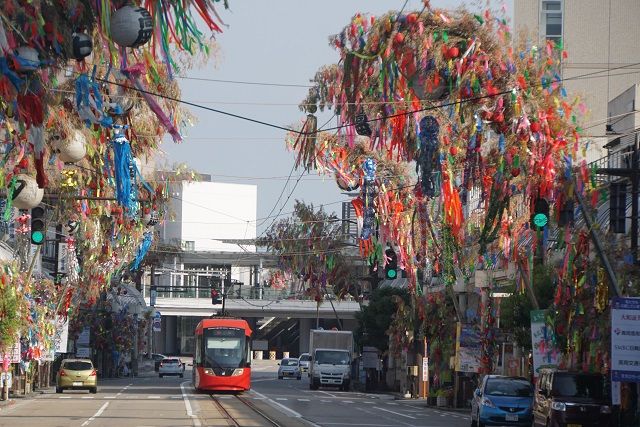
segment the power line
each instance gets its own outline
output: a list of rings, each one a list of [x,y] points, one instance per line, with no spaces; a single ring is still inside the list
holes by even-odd
[[[178,76],[179,79],[199,81],[213,82],[218,83],[226,83],[244,85],[268,86],[281,87],[309,88],[313,87],[312,85],[279,83],[267,82],[246,81],[232,80],[214,79],[182,76]]]
[[[321,130],[310,132],[305,132],[296,130],[289,127],[282,126],[245,116],[209,107],[203,105],[162,94],[131,86],[95,76],[95,80],[105,83],[111,84],[128,89],[176,102],[246,121],[277,129],[302,135],[308,135],[315,134]],[[501,92],[474,97],[408,111],[396,114],[368,119],[367,122],[374,122],[412,114],[466,103],[508,94],[518,88],[512,88]],[[606,69],[567,78],[551,79],[547,82],[534,85],[531,87],[538,87],[566,81],[579,79],[598,74],[640,65],[640,63],[634,63]],[[330,128],[324,129],[324,131],[338,130],[353,125],[349,123]],[[73,73],[80,75],[80,72]]]

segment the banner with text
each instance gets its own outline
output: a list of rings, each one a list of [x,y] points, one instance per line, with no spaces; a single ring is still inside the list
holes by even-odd
[[[611,347],[611,377],[612,381],[630,382],[640,382],[640,298],[614,298],[613,301],[611,315]]]

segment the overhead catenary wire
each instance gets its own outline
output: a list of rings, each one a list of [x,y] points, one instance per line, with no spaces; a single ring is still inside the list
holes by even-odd
[[[320,130],[313,132],[306,132],[264,121],[250,117],[210,107],[151,91],[130,86],[126,84],[98,77],[95,77],[97,81],[122,87],[126,89],[136,91],[186,105],[254,123],[273,128],[303,135],[307,135],[316,134]],[[417,109],[405,111],[401,113],[367,119],[368,122],[374,122],[421,112],[458,105],[504,95],[511,93],[518,88],[514,88],[496,93],[467,98],[445,103]],[[548,82],[531,85],[533,87],[541,87],[567,81],[574,80],[602,73],[609,73],[614,70],[623,69],[640,65],[640,62],[606,69],[566,78],[552,78]],[[324,131],[338,130],[353,125],[348,123],[331,128],[324,129]],[[79,71],[73,73],[81,74]]]

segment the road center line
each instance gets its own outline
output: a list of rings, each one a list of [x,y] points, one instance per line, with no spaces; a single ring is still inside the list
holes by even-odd
[[[187,415],[191,418],[194,426],[196,427],[200,427],[201,423],[199,419],[196,415],[193,414],[192,408],[185,389],[185,384],[189,384],[192,382],[188,381],[185,381],[180,384],[182,395],[186,410]]]
[[[382,411],[383,411],[397,415],[408,418],[415,419],[416,419],[415,417],[397,412],[389,410],[384,408],[378,407],[373,407],[374,409],[378,409]]]
[[[111,402],[105,402],[96,413],[81,425],[82,426],[84,427],[97,418],[101,416],[104,411],[109,404]]]

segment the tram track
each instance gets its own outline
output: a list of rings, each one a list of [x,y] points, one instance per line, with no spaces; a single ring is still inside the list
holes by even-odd
[[[216,408],[232,427],[243,427],[247,425],[256,426],[258,425],[266,427],[285,427],[276,421],[261,410],[254,404],[242,396],[234,395],[225,395],[232,398],[221,398],[221,396],[211,394],[210,396],[213,403]],[[256,415],[250,419],[245,409],[249,409],[251,414]],[[261,424],[255,424],[256,421],[261,421]],[[242,418],[234,413],[242,414]]]

